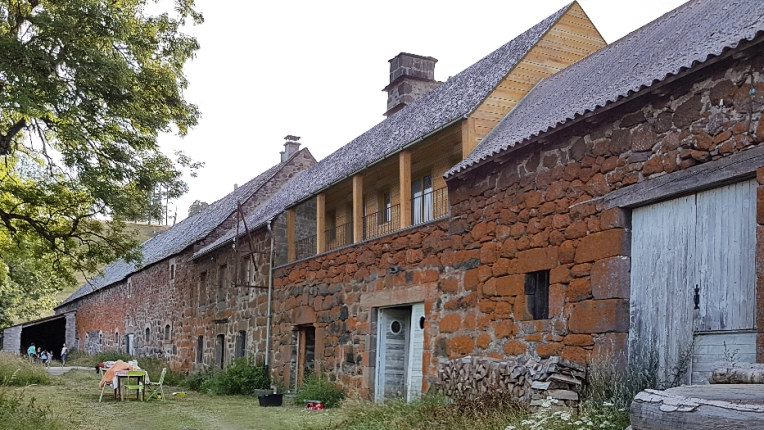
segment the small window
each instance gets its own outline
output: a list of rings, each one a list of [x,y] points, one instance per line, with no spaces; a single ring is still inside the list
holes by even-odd
[[[198,304],[206,303],[207,299],[206,300],[207,277],[207,271],[202,271],[199,276]]]
[[[251,256],[247,255],[240,258],[239,271],[239,285],[250,285],[250,276]]]
[[[115,346],[119,346],[120,340],[119,336],[119,332],[117,330],[114,335],[114,342]]]
[[[171,331],[171,327],[168,323],[165,327],[165,340],[170,341],[172,340]]]
[[[382,193],[381,200],[381,209],[382,213],[380,217],[378,217],[379,223],[381,224],[390,222],[392,218],[392,201],[391,192],[387,191],[387,192]]]
[[[391,324],[391,325],[390,329],[393,334],[399,334],[401,330],[401,325],[399,321],[393,321]]]
[[[236,358],[241,358],[246,356],[246,331],[239,331],[237,336],[236,353]]]
[[[526,274],[525,285],[526,304],[529,314],[536,320],[548,319],[549,285],[549,270],[544,271],[539,271]]]
[[[175,264],[171,264],[173,265],[170,265],[170,279],[173,280],[175,279]]]
[[[218,269],[218,282],[217,301],[220,302],[225,300],[226,295],[227,279],[226,280],[227,272],[227,264],[222,264]]]
[[[150,329],[147,327],[145,330],[145,343],[149,343],[150,341]]]
[[[197,340],[196,355],[196,362],[198,363],[202,363],[203,355],[203,347],[204,343],[203,340],[203,336],[198,336]]]

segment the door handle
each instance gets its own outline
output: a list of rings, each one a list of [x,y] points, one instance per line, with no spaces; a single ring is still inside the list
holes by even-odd
[[[700,298],[699,293],[700,289],[697,283],[694,289],[694,308],[695,310],[699,310],[699,306]]]

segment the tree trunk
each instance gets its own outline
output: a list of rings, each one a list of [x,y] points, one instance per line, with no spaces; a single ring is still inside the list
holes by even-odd
[[[683,386],[664,391],[654,390],[644,390],[635,397],[631,407],[631,430],[679,430],[702,429],[764,429],[764,386],[728,384],[723,385]]]
[[[764,364],[756,363],[717,363],[717,366],[712,373],[710,379],[710,384],[760,384],[764,383]]]

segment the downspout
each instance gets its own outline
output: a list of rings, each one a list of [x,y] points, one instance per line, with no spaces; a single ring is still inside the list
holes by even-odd
[[[274,247],[275,237],[272,228],[273,217],[267,223],[267,228],[270,235],[270,252],[269,269],[268,286],[267,309],[266,332],[265,364],[266,372],[269,372],[270,360],[271,338],[272,303],[273,281],[273,276],[275,245]]]

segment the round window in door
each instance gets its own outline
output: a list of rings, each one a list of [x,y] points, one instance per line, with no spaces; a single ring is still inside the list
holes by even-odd
[[[390,329],[393,334],[399,334],[401,331],[401,325],[399,321],[393,321],[390,326]]]

